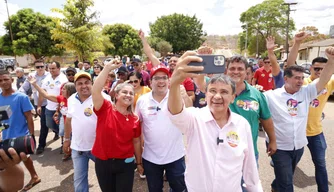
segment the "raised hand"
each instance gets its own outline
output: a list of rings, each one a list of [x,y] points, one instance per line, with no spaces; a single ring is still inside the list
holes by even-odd
[[[110,71],[118,68],[122,66],[123,65],[122,62],[115,62],[111,61],[107,63],[104,65],[104,68],[106,68]]]
[[[267,50],[273,50],[279,45],[275,44],[275,37],[270,36],[266,38],[266,44]]]
[[[325,52],[328,59],[329,60],[334,61],[334,47],[329,47],[327,48],[326,48]]]
[[[296,34],[294,40],[295,38],[295,42],[301,43],[303,40],[307,38],[310,34],[307,33],[303,31],[301,32],[300,32]]]
[[[198,48],[197,53],[201,55],[211,55],[213,53],[213,49],[207,46],[200,46],[202,47]]]
[[[138,34],[141,39],[145,38],[145,34],[144,33],[141,28],[138,33]]]
[[[36,78],[35,78],[32,76],[28,76],[28,78],[27,78],[30,84],[36,84],[37,81]]]

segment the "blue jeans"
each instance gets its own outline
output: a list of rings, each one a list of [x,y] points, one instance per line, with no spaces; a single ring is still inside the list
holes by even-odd
[[[325,138],[323,133],[320,134],[315,136],[311,136],[307,137],[308,141],[308,147],[310,151],[314,165],[315,165],[315,176],[318,188],[318,192],[327,192],[329,191],[328,182],[328,176],[326,167],[325,154],[327,146]]]
[[[293,177],[295,169],[303,154],[304,150],[304,148],[302,148],[297,150],[287,151],[277,149],[276,153],[271,156],[274,163],[274,166],[275,178],[272,183],[272,187],[275,191],[286,192],[293,192]]]
[[[53,116],[56,111],[55,110],[53,111],[46,109],[45,108],[46,123],[47,127],[53,130],[54,133],[59,134],[59,125],[57,125],[53,119]]]
[[[187,190],[186,187],[184,178],[185,166],[185,160],[183,156],[182,158],[171,163],[162,165],[158,165],[150,162],[144,159],[143,160],[143,164],[149,190],[149,192],[162,192],[163,188],[163,175],[164,169],[166,172],[166,176],[169,183],[171,190],[169,191],[178,192],[183,192]]]
[[[95,158],[91,153],[91,151],[77,151],[73,149],[72,150],[72,158],[74,170],[74,186],[75,192],[87,192],[89,191],[88,178],[88,170],[89,160],[91,160],[95,162]]]

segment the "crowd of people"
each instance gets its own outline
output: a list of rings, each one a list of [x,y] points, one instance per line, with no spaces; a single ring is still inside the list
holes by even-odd
[[[49,129],[55,133],[53,140],[61,139],[62,162],[72,159],[74,171],[74,191],[89,191],[88,164],[90,160],[95,162],[95,171],[101,191],[131,192],[133,188],[135,169],[142,179],[146,178],[149,192],[162,191],[164,178],[168,181],[171,191],[179,192],[228,191],[263,191],[258,171],[259,153],[257,143],[259,129],[263,127],[266,134],[266,153],[271,156],[274,169],[275,178],[271,185],[272,191],[293,191],[293,177],[296,166],[302,157],[305,145],[309,148],[315,168],[315,176],[319,191],[328,191],[328,178],[325,159],[326,143],[321,124],[321,114],[330,95],[334,90],[334,47],[326,48],[327,59],[322,57],[314,58],[309,78],[304,78],[304,68],[295,65],[300,44],[308,35],[304,32],[296,33],[289,57],[284,63],[284,70],[281,70],[274,52],[276,40],[272,37],[266,38],[268,55],[259,62],[260,67],[256,69],[248,64],[246,58],[239,56],[227,58],[225,74],[203,74],[195,73],[203,70],[203,66],[188,66],[189,62],[202,62],[198,54],[212,54],[213,50],[205,46],[199,48],[197,52],[189,51],[180,56],[172,56],[167,63],[157,58],[148,43],[143,32],[139,30],[139,36],[142,41],[144,52],[148,59],[146,63],[137,58],[127,61],[126,57],[105,63],[94,60],[92,69],[89,61],[76,61],[74,67],[68,67],[64,75],[60,70],[60,64],[56,61],[48,65],[49,72],[45,71],[45,64],[41,59],[34,62],[35,72],[25,77],[21,68],[17,68],[17,92],[12,87],[13,77],[6,71],[0,71],[0,106],[10,105],[13,114],[8,121],[10,128],[2,132],[2,140],[27,135],[34,136],[33,111],[40,117],[40,132],[36,154],[43,154]],[[36,173],[31,157],[24,154],[17,154],[13,149],[9,149],[10,157],[0,148],[0,191],[29,190],[43,180]],[[21,167],[16,164],[22,160],[32,179],[23,187],[23,172]],[[9,185],[10,179],[14,177],[20,178],[17,185]],[[31,93],[32,104],[28,97]]]

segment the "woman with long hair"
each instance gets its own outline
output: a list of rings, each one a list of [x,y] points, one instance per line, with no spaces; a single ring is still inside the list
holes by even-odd
[[[142,77],[142,73],[138,72],[132,72],[128,75],[128,79],[127,83],[131,84],[134,88],[134,94],[135,92],[134,99],[134,109],[136,105],[136,103],[137,101],[140,96],[151,91],[150,87],[144,86],[144,82]]]
[[[104,192],[110,191],[115,192],[131,192],[133,187],[134,175],[134,170],[137,166],[137,169],[142,175],[143,171],[141,153],[142,151],[140,139],[141,133],[141,128],[139,118],[133,113],[134,91],[132,84],[124,83],[118,84],[115,88],[115,105],[104,99],[101,93],[109,72],[122,66],[122,64],[113,64],[110,62],[104,66],[104,68],[100,74],[96,79],[92,89],[92,98],[94,107],[94,111],[97,116],[96,137],[94,145],[92,149],[92,154],[96,157],[95,168],[96,173],[101,190]]]
[[[75,84],[70,82],[68,82],[63,86],[61,95],[51,95],[49,94],[37,84],[37,82],[35,78],[30,76],[28,79],[32,86],[34,86],[41,96],[42,96],[50,101],[55,102],[59,104],[59,110],[61,114],[60,121],[59,118],[59,114],[57,118],[57,114],[58,110],[55,115],[56,119],[54,117],[54,120],[58,121],[59,119],[59,134],[61,137],[61,144],[63,144],[64,136],[64,127],[66,119],[67,111],[67,100],[72,94],[76,93]],[[71,153],[67,154],[65,153],[62,159],[64,161],[69,160],[71,156]]]

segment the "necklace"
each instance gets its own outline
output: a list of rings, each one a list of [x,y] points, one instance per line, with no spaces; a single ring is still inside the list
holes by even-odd
[[[121,114],[126,118],[126,121],[129,121],[128,116],[128,114],[126,115]]]

